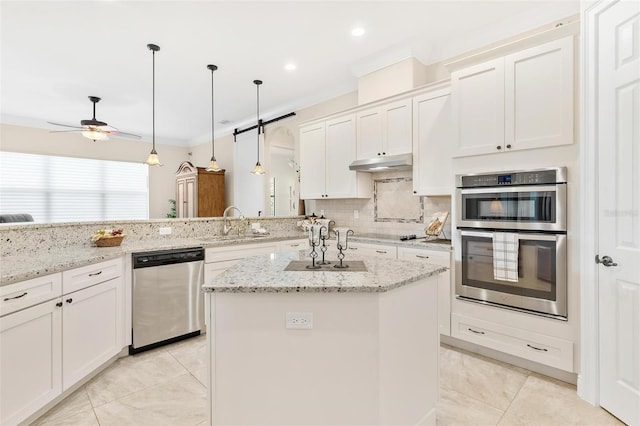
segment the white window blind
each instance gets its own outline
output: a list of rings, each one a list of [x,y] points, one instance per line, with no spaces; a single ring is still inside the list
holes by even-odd
[[[110,220],[149,219],[148,166],[144,164],[90,159],[62,157],[8,152],[2,151],[0,155],[0,214],[28,213],[32,215],[35,222],[65,222]]]

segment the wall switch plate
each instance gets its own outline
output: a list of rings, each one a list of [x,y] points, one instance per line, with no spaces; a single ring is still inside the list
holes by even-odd
[[[286,329],[313,329],[313,314],[310,312],[286,312]]]
[[[170,227],[160,227],[159,230],[159,234],[162,235],[168,235],[172,234],[172,228]]]
[[[354,219],[358,219],[359,217],[359,212],[358,210],[354,210],[353,213],[353,215]]]

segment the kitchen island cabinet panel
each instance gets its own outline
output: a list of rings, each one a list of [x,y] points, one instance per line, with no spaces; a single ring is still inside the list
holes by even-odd
[[[438,269],[392,260],[366,262],[370,272],[281,272],[288,259],[299,259],[293,252],[269,258],[263,256],[237,264],[216,283],[205,287],[207,298],[208,333],[211,424],[251,424],[272,425],[293,424],[354,425],[359,424],[396,425],[435,424],[435,405],[437,401],[439,341],[437,326],[437,284],[433,275],[396,287],[395,278],[386,291],[378,291],[386,286],[384,281],[377,282],[374,277],[389,274],[389,268],[395,268],[412,269],[424,271]],[[356,285],[361,276],[363,289],[345,293],[339,290],[317,291],[304,277],[326,274],[325,289],[344,278]],[[287,313],[310,313],[312,318],[311,328],[303,329],[286,327]],[[295,275],[302,289],[282,292],[279,284],[292,285]],[[257,286],[258,291],[236,292],[226,287],[232,282],[234,287]],[[248,276],[251,268],[268,269],[263,276]],[[276,282],[273,278],[281,273],[285,281]],[[238,272],[245,278],[236,281]],[[271,282],[275,292],[268,290]]]

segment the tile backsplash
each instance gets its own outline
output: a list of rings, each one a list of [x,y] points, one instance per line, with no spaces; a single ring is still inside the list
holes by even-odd
[[[306,200],[306,212],[309,216],[313,213],[319,216],[323,210],[325,217],[335,220],[336,226],[349,227],[357,233],[379,233],[397,235],[415,233],[418,237],[423,236],[426,223],[434,213],[444,211],[451,212],[451,196],[436,196],[434,197],[422,197],[423,213],[422,223],[402,223],[398,221],[375,221],[375,199],[344,199],[320,200]],[[393,192],[385,193],[385,205],[407,202],[408,197],[415,197],[410,189],[406,189],[401,192]],[[380,180],[411,177],[411,171],[378,173],[374,175],[373,180]],[[451,217],[444,226],[444,232],[449,239],[451,236]],[[415,216],[412,208],[407,215]],[[354,218],[354,213],[357,209],[358,218]],[[406,217],[408,221],[416,217]]]

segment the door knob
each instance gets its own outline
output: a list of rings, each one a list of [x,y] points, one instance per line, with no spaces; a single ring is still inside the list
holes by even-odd
[[[595,257],[595,261],[596,263],[600,263],[607,267],[617,266],[618,264],[614,262],[612,258],[610,256],[606,256],[606,255],[601,258],[597,254]]]

